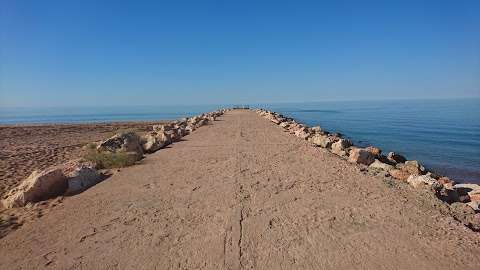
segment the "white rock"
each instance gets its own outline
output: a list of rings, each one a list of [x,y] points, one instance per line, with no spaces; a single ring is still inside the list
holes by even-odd
[[[66,194],[75,194],[81,192],[94,185],[101,181],[101,176],[98,172],[93,166],[84,164],[80,164],[74,168],[72,172],[67,175],[66,174],[68,185],[67,189]]]
[[[370,163],[369,168],[376,169],[384,170],[385,171],[389,171],[394,169],[394,167],[393,166],[382,162],[377,159],[375,159],[375,160],[371,165]]]
[[[21,182],[19,186],[14,188],[7,193],[5,198],[2,202],[5,208],[20,207],[25,205],[30,202],[35,202],[51,198],[63,194],[66,190],[68,186],[67,179],[62,170],[58,167],[53,167],[40,172],[38,171],[33,171],[29,177]]]
[[[418,188],[426,186],[430,186],[438,182],[437,181],[437,180],[429,176],[425,175],[411,175],[407,180],[407,182],[411,185],[416,188]]]

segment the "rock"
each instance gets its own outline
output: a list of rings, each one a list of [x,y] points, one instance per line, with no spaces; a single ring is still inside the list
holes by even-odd
[[[287,122],[283,122],[279,124],[281,125],[280,126],[283,128],[288,128],[290,124]]]
[[[375,159],[375,161],[371,164],[369,166],[370,169],[382,170],[387,171],[393,170],[394,168],[393,166],[382,162],[377,159]]]
[[[441,178],[441,176],[433,172],[428,172],[425,174],[437,180]]]
[[[335,138],[333,137],[317,134],[312,137],[311,142],[317,146],[325,148],[331,148],[332,144],[335,142]]]
[[[411,175],[407,180],[407,182],[411,185],[416,188],[419,188],[427,186],[431,186],[437,182],[435,179],[425,175]]]
[[[371,164],[375,161],[375,157],[371,152],[366,150],[362,148],[355,148],[357,147],[350,149],[349,157],[348,161],[354,163],[367,165],[367,166]]]
[[[375,158],[379,158],[381,153],[381,149],[377,148],[378,147],[369,146],[365,148],[364,149],[372,154]]]
[[[346,156],[348,147],[352,146],[352,142],[350,140],[346,139],[339,139],[339,140],[335,142],[331,145],[332,153],[336,154],[340,156]]]
[[[470,199],[470,201],[480,201],[480,185],[476,184],[472,184],[465,183],[461,184],[458,184],[454,185],[454,187],[460,195],[468,195]]]
[[[164,132],[151,132],[142,137],[142,147],[144,152],[148,153],[152,153],[160,149],[169,144],[169,139],[165,134]]]
[[[272,118],[271,121],[276,124],[277,124],[277,125],[281,123],[277,118]]]
[[[315,126],[311,128],[311,131],[314,133],[321,133],[322,131],[321,127],[319,126]]]
[[[168,139],[168,141],[172,142],[176,142],[180,140],[181,138],[181,137],[178,133],[177,131],[172,129],[172,130],[167,131],[164,133],[165,135]]]
[[[472,191],[468,193],[470,200],[473,201],[480,202],[480,190],[474,190],[476,191]]]
[[[185,128],[186,132],[189,134],[190,134],[194,131],[196,130],[196,129],[194,125],[188,124]]]
[[[153,131],[158,132],[164,132],[172,129],[173,128],[173,124],[172,123],[168,124],[155,125],[151,128],[153,128]]]
[[[480,202],[478,201],[472,201],[465,204],[472,208],[475,212],[480,212]]]
[[[208,124],[208,119],[203,119],[199,120],[196,124],[196,126],[197,128]]]
[[[387,156],[387,158],[390,162],[395,163],[403,163],[407,161],[405,157],[401,155],[394,152],[389,152]]]
[[[466,204],[455,202],[457,203],[452,203],[450,206],[450,210],[453,217],[457,220],[461,222],[466,226],[475,231],[480,231],[480,219],[477,218],[476,215],[475,211],[470,204]],[[471,205],[475,206],[474,204]]]
[[[438,185],[440,187],[435,189],[435,193],[437,197],[438,198],[443,201],[450,204],[456,202],[458,202],[462,200],[465,200],[465,198],[460,199],[460,197],[455,189],[454,189],[450,187],[446,187],[437,182],[436,185]]]
[[[118,152],[133,152],[137,154],[140,159],[143,154],[143,150],[138,135],[133,132],[122,132],[124,133],[119,133],[104,141],[98,145],[97,150],[101,151]]]
[[[410,161],[406,161],[404,164],[404,166],[402,169],[406,170],[412,174],[416,174],[419,175],[424,173],[425,169],[418,161],[414,160]]]
[[[76,194],[81,192],[96,184],[102,180],[102,176],[95,168],[92,164],[84,163],[75,163],[69,166],[73,166],[70,168],[63,167],[64,174],[67,178],[68,187],[65,193],[68,195]]]
[[[423,174],[423,171],[421,170],[422,169],[411,164],[398,163],[395,167],[402,170],[406,171],[411,174],[414,175],[419,175]]]
[[[64,174],[61,168],[57,167],[53,167],[40,172],[39,171],[35,171],[26,179],[21,182],[19,186],[14,188],[7,193],[4,200],[2,202],[5,208],[20,207],[25,205],[30,202],[36,202],[58,196],[64,194],[68,187],[67,177]]]
[[[454,181],[451,180],[447,177],[441,177],[437,179],[438,182],[443,185],[451,184],[454,185]]]
[[[304,127],[302,127],[298,129],[294,132],[295,136],[296,136],[303,139],[307,139],[310,135],[309,130],[308,132],[308,128]]]
[[[392,169],[394,170],[390,170],[389,172],[392,177],[397,179],[400,180],[405,181],[410,177],[410,173],[409,173],[406,171],[401,170],[397,169]]]

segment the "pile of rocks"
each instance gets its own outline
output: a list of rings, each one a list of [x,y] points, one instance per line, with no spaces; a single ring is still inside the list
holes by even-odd
[[[67,162],[65,164],[50,167],[42,171],[35,171],[26,179],[21,182],[20,185],[7,192],[2,201],[3,207],[8,208],[25,206],[26,204],[45,200],[59,196],[79,193],[101,181],[105,177],[96,169],[97,164],[80,159]],[[171,123],[160,125],[154,125],[151,131],[144,135],[140,136],[133,132],[121,132],[95,145],[98,152],[121,153],[131,158],[136,161],[142,159],[145,153],[152,153],[170,144],[178,141],[184,136],[189,134],[198,128],[213,122],[219,117],[225,113],[229,109],[222,109],[216,111],[207,113],[189,118],[185,118]]]
[[[69,195],[78,193],[98,183],[102,179],[102,175],[96,170],[94,164],[78,160],[74,160],[58,166],[54,166],[42,171],[35,171],[18,186],[9,191],[2,202],[5,208],[10,208],[24,206],[30,202],[35,202],[66,194]]]
[[[381,149],[371,146],[363,148],[354,146],[350,140],[343,138],[341,134],[328,132],[323,130],[319,127],[309,127],[292,119],[275,112],[262,109],[254,110],[260,115],[283,128],[290,133],[302,139],[307,140],[316,146],[324,148],[336,155],[360,166],[369,171],[377,174],[380,173],[387,177],[391,177],[398,180],[406,182],[415,188],[427,188],[436,194],[439,199],[451,205],[451,209],[455,211],[460,208],[462,212],[469,211],[474,215],[480,215],[480,185],[474,184],[457,184],[447,177],[443,177],[427,170],[416,160],[408,160],[403,156],[397,153],[393,152],[383,155]],[[478,220],[478,228],[480,231],[480,217]],[[464,206],[472,208],[465,210]]]

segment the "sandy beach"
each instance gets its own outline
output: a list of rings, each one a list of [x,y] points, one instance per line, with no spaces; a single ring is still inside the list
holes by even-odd
[[[480,236],[452,218],[448,213],[448,207],[428,191],[411,187],[405,183],[374,176],[322,148],[313,147],[306,141],[288,134],[285,130],[251,111],[233,111],[227,113],[211,125],[204,126],[175,144],[148,156],[137,165],[123,169],[106,180],[78,195],[55,202],[48,212],[29,222],[0,239],[0,258],[5,269],[79,269],[117,268],[122,269],[357,269],[477,269],[480,264]]]
[[[67,160],[81,156],[82,152],[82,147],[89,143],[105,139],[109,137],[119,130],[134,130],[141,133],[151,129],[152,124],[161,122],[119,122],[115,123],[70,124],[26,125],[0,125],[0,198],[7,191],[29,175],[34,170],[41,170],[53,165],[61,164]]]

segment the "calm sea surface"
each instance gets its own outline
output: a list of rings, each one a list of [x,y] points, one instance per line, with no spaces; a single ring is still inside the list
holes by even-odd
[[[381,148],[384,152],[393,151],[403,154],[409,159],[419,159],[427,168],[460,181],[480,183],[480,99],[470,99],[468,100],[438,100],[346,102],[331,102],[276,104],[260,104],[250,105],[265,107],[287,115],[311,126],[319,125],[325,130],[342,133],[358,145],[373,145]],[[154,106],[130,107],[101,107],[28,109],[22,108],[10,109],[0,108],[0,124],[33,123],[70,123],[139,120],[176,119],[218,109],[221,105],[210,106],[170,106],[158,107]]]

